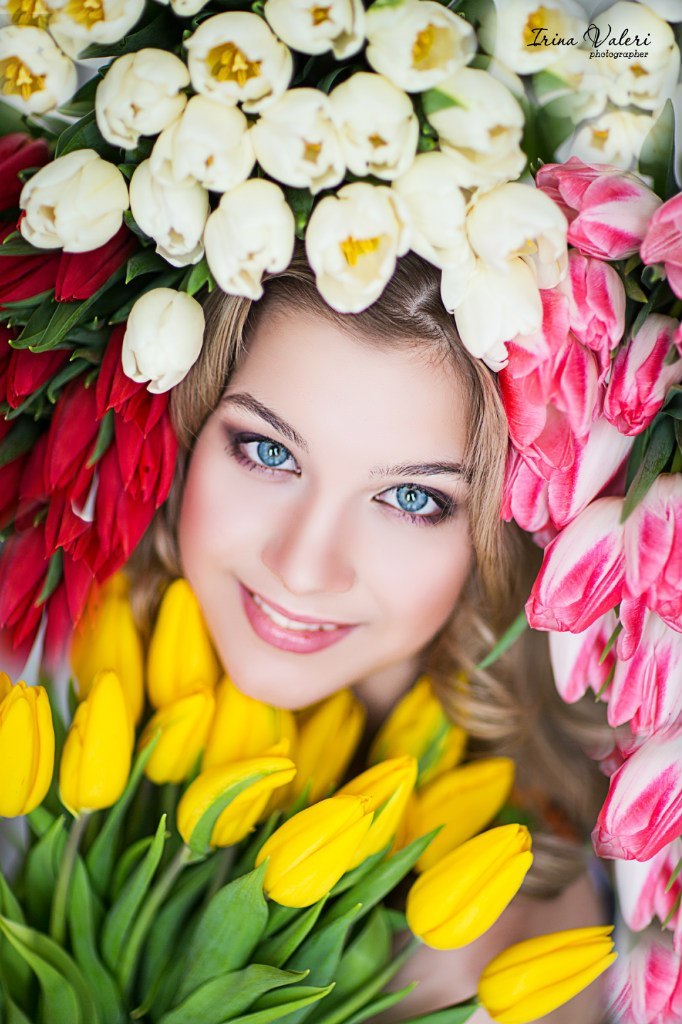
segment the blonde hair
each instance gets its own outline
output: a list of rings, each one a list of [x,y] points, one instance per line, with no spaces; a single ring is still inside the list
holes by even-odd
[[[304,256],[299,252],[285,272],[267,278],[264,297],[256,303],[216,291],[207,300],[205,342],[201,355],[185,379],[171,393],[171,414],[181,452],[171,493],[131,562],[134,606],[142,628],[148,630],[164,588],[171,578],[182,575],[176,533],[185,469],[198,433],[220,400],[228,380],[261,316],[286,309],[321,316],[352,336],[378,346],[408,345],[453,364],[467,408],[468,435],[464,461],[468,472],[470,533],[474,554],[473,569],[450,621],[424,652],[423,660],[448,715],[469,732],[471,756],[505,754],[516,759],[518,784],[528,812],[541,821],[535,834],[536,860],[525,889],[537,895],[555,895],[585,869],[585,855],[579,840],[594,822],[602,795],[601,776],[583,752],[604,734],[593,705],[567,709],[557,695],[552,679],[545,636],[528,631],[488,672],[476,667],[521,610],[540,561],[539,552],[519,530],[499,519],[508,443],[507,423],[495,374],[466,351],[440,298],[438,272],[412,253],[402,259],[379,301],[355,315],[337,313],[322,300]],[[570,838],[542,826],[552,814],[563,816]],[[466,687],[457,684],[458,672],[467,675]]]

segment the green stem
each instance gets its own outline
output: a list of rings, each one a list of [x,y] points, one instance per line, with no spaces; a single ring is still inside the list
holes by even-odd
[[[204,899],[204,906],[208,905],[215,894],[222,887],[228,876],[229,872],[234,860],[236,850],[234,846],[222,849],[216,857],[217,863]]]
[[[66,915],[68,896],[73,869],[81,839],[89,817],[86,813],[76,818],[69,832],[55,886],[50,918],[50,935],[59,945],[63,945],[66,929]]]

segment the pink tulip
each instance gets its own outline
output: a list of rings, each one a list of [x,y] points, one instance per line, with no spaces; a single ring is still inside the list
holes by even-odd
[[[678,876],[670,886],[669,881],[682,857],[682,840],[678,839],[660,850],[653,858],[644,862],[619,860],[615,861],[615,876],[620,910],[627,925],[634,931],[642,931],[657,917],[661,923],[667,920],[667,926],[673,933],[673,946],[678,954],[682,954],[682,916],[679,905],[679,900],[682,893],[682,877]]]
[[[628,597],[641,598],[649,609],[653,610],[673,629],[682,632],[682,473],[660,475],[625,524],[626,582]]]
[[[623,525],[620,521],[623,503],[621,498],[609,497],[595,500],[549,544],[545,551],[543,563],[526,605],[527,620],[533,628],[561,631],[582,632],[619,602],[623,588],[624,570]]]
[[[633,444],[632,440],[624,436],[602,417],[593,422],[584,443],[576,445],[575,457],[572,465],[564,471],[554,471],[548,480],[547,502],[552,524],[561,529],[567,525],[616,477],[628,456]]]
[[[587,165],[575,157],[564,164],[549,164],[542,167],[536,178],[536,184],[559,204],[569,219],[568,242],[579,250],[581,254],[609,260],[620,259],[637,253],[644,238],[651,218],[661,204],[661,200],[636,176],[609,165]]]
[[[596,694],[600,693],[615,663],[615,655],[612,649],[601,663],[602,654],[617,625],[616,615],[611,610],[590,625],[587,629],[580,633],[549,632],[549,649],[555,684],[562,699],[568,703],[577,702],[590,689]]]
[[[605,261],[584,256],[572,249],[569,253],[570,311],[570,328],[576,339],[597,353],[600,369],[600,381],[606,376],[611,364],[610,355],[622,339],[625,326],[625,291],[621,278],[613,267]]]
[[[633,435],[641,433],[652,421],[662,406],[671,385],[682,381],[682,359],[674,358],[671,362],[671,357],[677,355],[673,342],[675,330],[679,327],[678,322],[670,317],[657,314],[651,314],[627,346],[619,351],[613,364],[604,404],[604,415],[622,434]]]
[[[640,252],[643,263],[650,264],[663,263],[669,286],[677,297],[682,297],[682,194],[677,194],[657,209],[651,219]]]
[[[648,860],[682,833],[682,735],[670,737],[652,737],[633,753],[611,777],[609,791],[592,834],[593,843],[598,856],[643,861]]]
[[[632,657],[627,660],[618,660],[613,678],[609,700],[608,715],[609,724],[614,727],[629,722],[634,734],[646,736],[665,731],[669,735],[672,729],[682,733],[682,633],[671,630],[655,613],[647,612],[641,639]]]
[[[607,1019],[613,1024],[673,1024],[681,1020],[682,1002],[682,975],[679,958],[672,949],[669,939],[652,930],[638,940],[635,945],[619,951],[619,956],[605,976],[608,1006]]]
[[[538,474],[516,449],[512,447],[507,462],[501,517],[506,521],[515,520],[522,529],[531,532],[537,532],[547,529],[549,525],[549,515],[547,505],[547,481]]]

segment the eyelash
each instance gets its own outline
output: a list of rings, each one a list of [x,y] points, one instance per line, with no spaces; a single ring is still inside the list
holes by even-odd
[[[228,433],[229,443],[224,450],[249,471],[264,473],[270,476],[276,476],[283,473],[299,476],[301,471],[298,467],[294,471],[277,467],[269,467],[251,457],[243,450],[245,445],[250,444],[271,443],[287,451],[290,458],[294,458],[287,448],[279,442],[259,434],[242,432],[234,434]],[[419,526],[428,526],[437,525],[451,518],[458,509],[458,504],[451,498],[441,493],[419,485],[407,483],[400,487],[411,486],[424,493],[438,505],[440,510],[437,514],[423,515],[407,512],[388,502],[379,502],[391,508],[402,519]],[[384,494],[398,490],[397,486],[380,493]]]

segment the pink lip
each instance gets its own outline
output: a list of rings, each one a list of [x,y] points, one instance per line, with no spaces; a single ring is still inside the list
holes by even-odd
[[[355,629],[355,625],[340,625],[332,630],[291,630],[274,623],[255,601],[252,593],[239,582],[239,590],[246,616],[258,637],[273,646],[292,653],[314,653],[337,643]],[[268,605],[288,618],[299,622],[317,624],[326,620],[307,618],[294,615],[268,600]]]

